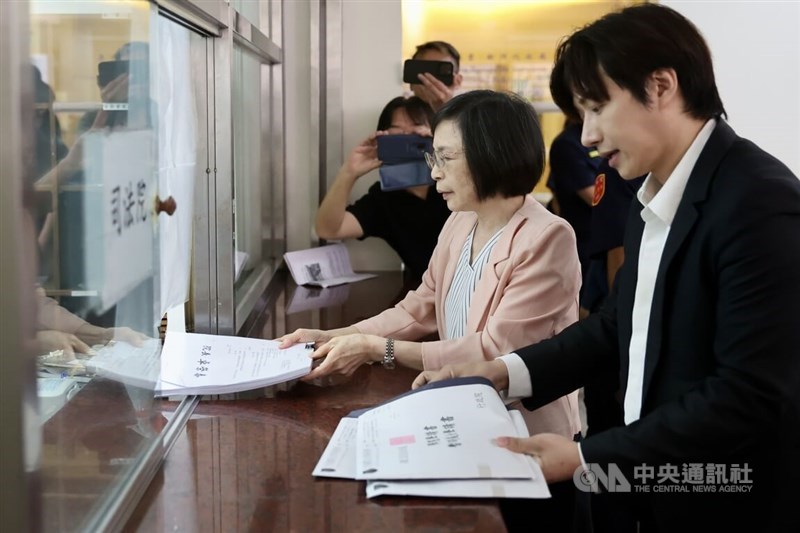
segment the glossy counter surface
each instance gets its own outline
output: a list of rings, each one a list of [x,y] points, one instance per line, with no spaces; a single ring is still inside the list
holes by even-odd
[[[369,406],[406,391],[417,372],[400,368],[390,372],[377,365],[361,367],[351,378],[329,386],[299,383],[284,391],[268,390],[268,398],[202,401],[128,524],[127,531],[445,531],[504,531],[504,525],[495,501],[388,497],[366,500],[364,482],[312,478],[311,473],[340,419],[350,411]],[[325,309],[285,315],[281,311],[290,299],[278,298],[276,305],[269,304],[256,329],[271,337],[302,326],[337,327],[379,312],[393,301],[402,287],[402,278],[396,274],[381,274],[378,278],[350,285],[346,301]],[[282,289],[290,297],[295,287],[286,279]]]

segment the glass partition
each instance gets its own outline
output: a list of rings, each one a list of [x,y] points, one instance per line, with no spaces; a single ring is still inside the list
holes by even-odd
[[[259,24],[260,18],[260,9],[267,9],[267,6],[259,0],[231,0],[231,6],[239,13],[245,17],[251,22],[255,24]]]
[[[30,61],[27,69],[33,96],[31,164],[25,186],[29,192],[30,238],[36,249],[36,285],[28,290],[37,307],[35,350],[41,436],[38,465],[41,486],[42,530],[99,530],[113,522],[135,483],[157,468],[165,453],[163,436],[169,411],[156,396],[161,354],[160,323],[167,308],[185,302],[189,288],[194,180],[207,167],[198,122],[206,103],[195,100],[195,86],[206,78],[205,51],[201,62],[191,61],[192,47],[205,49],[205,38],[159,15],[157,5],[145,0],[110,2],[30,1]]]
[[[283,201],[274,199],[275,183],[281,179],[279,166],[272,159],[277,154],[269,142],[274,138],[272,116],[273,90],[271,77],[273,67],[267,58],[254,52],[252,43],[234,38],[232,53],[232,89],[231,93],[233,144],[233,178],[235,281],[234,285],[235,331],[239,331],[253,309],[257,299],[261,296],[282,257],[273,249],[274,231],[274,204]]]
[[[207,309],[201,331],[232,332],[246,320],[274,271],[272,243],[275,216],[273,189],[282,190],[282,148],[280,82],[281,49],[224,0],[21,0],[0,3],[2,25],[0,122],[7,133],[2,144],[4,170],[0,199],[4,304],[3,351],[9,359],[0,378],[3,400],[3,448],[12,459],[8,480],[21,496],[4,500],[21,509],[10,523],[13,530],[101,531],[119,529],[161,463],[197,399],[172,402],[157,398],[164,311],[191,298],[189,323],[197,319],[196,309]],[[248,254],[236,284],[227,276],[234,249]],[[269,6],[244,0],[236,5],[260,22]]]
[[[261,63],[259,58],[237,44],[234,44],[232,62],[232,108],[234,151],[233,149],[235,224],[235,301],[239,304],[260,280],[265,270],[272,266],[267,264],[269,252],[265,245],[267,241],[263,238],[262,215],[269,195],[269,176],[262,172],[268,156],[261,153]],[[237,308],[237,323],[239,319],[240,308]],[[259,294],[264,290],[260,287]]]

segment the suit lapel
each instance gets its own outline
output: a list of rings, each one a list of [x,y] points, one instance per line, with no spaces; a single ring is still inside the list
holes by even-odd
[[[706,200],[718,166],[724,156],[737,137],[731,128],[720,118],[691,173],[666,240],[656,279],[649,321],[642,396],[645,399],[660,356],[663,330],[663,314],[665,299],[669,293],[666,287],[666,280],[677,253],[683,246],[700,216],[702,208],[701,204]]]
[[[522,213],[533,199],[527,196],[522,207],[514,214],[505,227],[502,234],[494,246],[480,279],[473,294],[469,309],[465,332],[469,333],[477,331],[482,328],[484,321],[490,310],[492,300],[497,290],[499,282],[499,274],[503,269],[503,263],[508,260],[510,256],[513,239],[517,232],[517,228],[528,218]]]

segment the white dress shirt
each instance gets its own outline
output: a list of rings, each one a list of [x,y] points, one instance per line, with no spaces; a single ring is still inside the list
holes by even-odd
[[[632,335],[629,348],[629,367],[624,406],[625,423],[629,424],[639,419],[641,410],[644,363],[652,300],[658,268],[669,231],[692,171],[702,151],[716,126],[716,119],[711,119],[704,125],[663,186],[652,175],[648,175],[637,194],[638,201],[643,205],[641,216],[645,223],[637,265],[638,273],[632,316]],[[532,395],[530,375],[522,359],[514,352],[498,358],[506,364],[509,376],[508,397],[524,398]]]

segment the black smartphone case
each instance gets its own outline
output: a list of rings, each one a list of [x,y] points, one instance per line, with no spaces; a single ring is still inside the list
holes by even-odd
[[[410,84],[421,84],[418,75],[426,72],[431,74],[448,86],[452,86],[454,77],[453,64],[447,61],[439,61],[417,60],[406,60],[404,64],[403,81]]]

